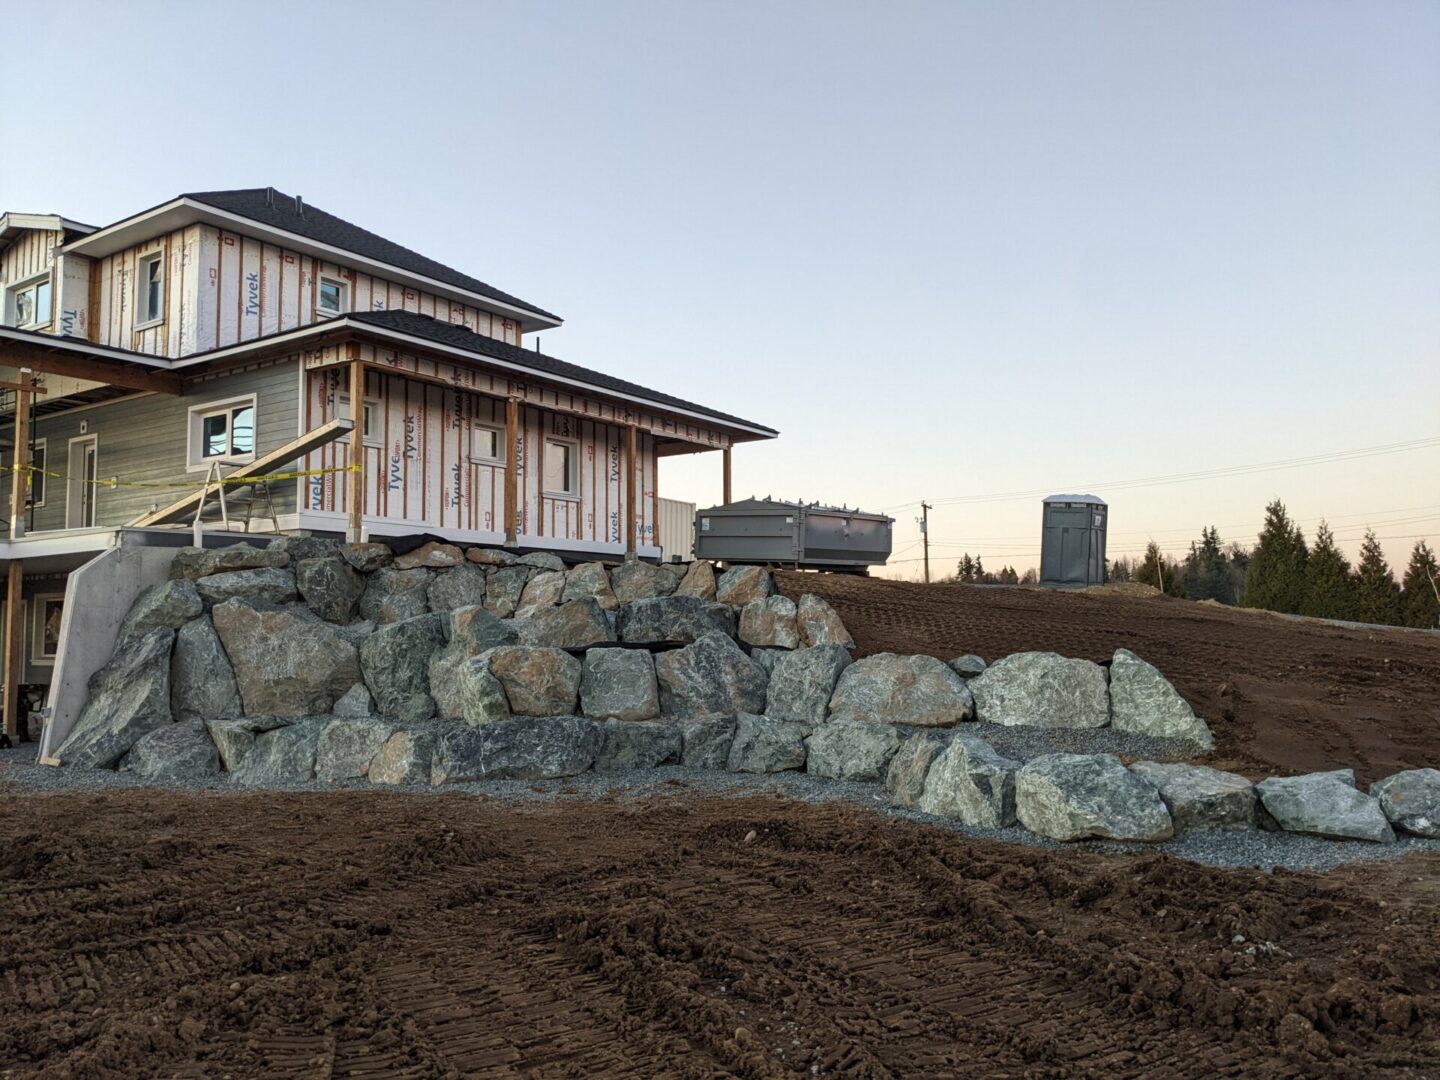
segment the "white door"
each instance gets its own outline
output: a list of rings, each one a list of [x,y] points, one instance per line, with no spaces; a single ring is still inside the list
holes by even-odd
[[[69,443],[66,528],[89,528],[95,525],[96,515],[98,439],[95,435],[72,439]]]

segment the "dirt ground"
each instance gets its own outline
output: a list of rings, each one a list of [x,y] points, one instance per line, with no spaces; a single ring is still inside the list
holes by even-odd
[[[811,573],[779,573],[776,578],[785,594],[818,593],[838,610],[859,646],[856,656],[883,651],[930,654],[945,660],[971,651],[991,660],[1019,650],[1048,650],[1104,662],[1122,645],[1158,666],[1209,723],[1218,740],[1210,763],[1252,776],[1352,767],[1363,784],[1403,768],[1440,767],[1440,635],[1350,628],[1159,596],[1129,595],[1117,590],[1064,591],[919,584]]]
[[[8,796],[12,835],[0,858],[0,982],[9,1010],[0,1032],[0,1074],[66,1077],[851,1076],[1145,1077],[1440,1075],[1440,857],[1422,856],[1317,875],[1215,870],[1159,855],[1112,855],[984,842],[840,803],[808,805],[767,797],[707,799],[677,792],[638,802],[508,804],[483,798],[375,792],[263,795],[126,792]]]

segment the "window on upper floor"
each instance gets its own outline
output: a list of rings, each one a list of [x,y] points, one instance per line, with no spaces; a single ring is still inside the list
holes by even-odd
[[[162,322],[164,313],[164,265],[162,252],[156,252],[142,257],[137,261],[135,305],[135,328],[139,329]]]
[[[52,282],[48,274],[22,282],[8,290],[8,319],[15,327],[32,329],[49,325],[52,317]]]
[[[343,314],[349,310],[348,284],[336,278],[322,277],[319,281],[316,296],[316,304],[317,314],[327,317]]]
[[[254,394],[241,398],[195,406],[189,412],[189,445],[187,467],[192,470],[208,468],[212,462],[237,463],[253,460],[256,443],[256,402]]]
[[[505,441],[502,428],[485,425],[474,425],[471,430],[470,460],[490,464],[503,464]]]

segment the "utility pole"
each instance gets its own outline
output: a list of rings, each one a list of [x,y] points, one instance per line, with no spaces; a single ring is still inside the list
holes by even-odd
[[[931,582],[930,573],[928,527],[928,511],[931,507],[926,502],[922,501],[922,517],[920,521],[923,545],[924,563],[924,580],[927,584]]]

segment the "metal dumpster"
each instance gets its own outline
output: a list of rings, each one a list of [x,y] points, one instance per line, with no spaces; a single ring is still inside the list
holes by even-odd
[[[884,564],[892,551],[892,518],[843,507],[771,500],[751,499],[700,510],[696,512],[695,557],[732,564],[760,564],[864,573],[871,566]]]

